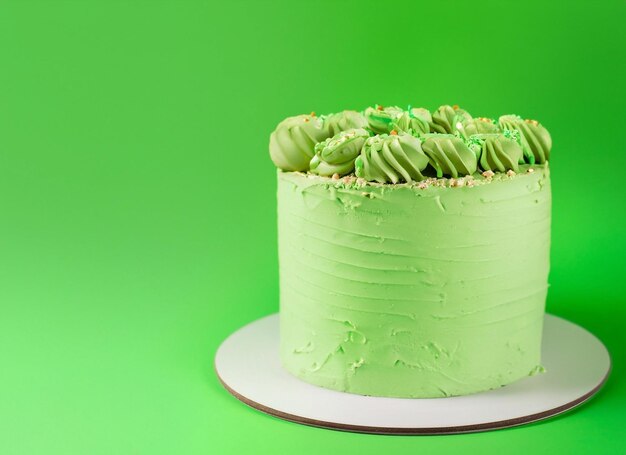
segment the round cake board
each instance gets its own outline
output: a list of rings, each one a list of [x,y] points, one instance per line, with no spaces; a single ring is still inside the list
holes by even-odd
[[[281,366],[279,356],[279,317],[275,314],[250,323],[229,336],[220,346],[215,356],[215,366],[218,377],[226,389],[239,400],[252,407],[282,419],[313,426],[339,430],[383,434],[447,434],[476,432],[510,427],[545,419],[562,413],[583,403],[597,393],[608,377],[611,363],[607,349],[597,338],[584,329],[564,319],[546,314],[544,327],[542,357],[545,373],[525,378],[507,386],[486,392],[459,397],[415,399],[372,397],[334,391],[309,384],[287,373]]]

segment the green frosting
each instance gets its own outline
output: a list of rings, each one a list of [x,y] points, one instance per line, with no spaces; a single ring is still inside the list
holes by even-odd
[[[523,154],[522,149],[516,140],[508,135],[500,133],[494,134],[479,134],[471,136],[469,140],[469,147],[479,158],[479,165],[484,170],[488,170],[504,172],[511,170],[518,172],[519,170],[518,162],[522,159]]]
[[[366,140],[370,137],[368,132],[365,129],[359,128],[339,132],[338,134],[319,143],[315,147],[315,154],[310,163],[310,171],[312,173],[324,176],[331,176],[336,173],[340,175],[348,174],[354,170],[354,161],[361,151]]]
[[[336,174],[344,175],[354,171],[367,180],[392,183],[422,179],[424,156],[427,156],[438,177],[468,175],[476,170],[476,161],[480,159],[482,169],[499,171],[517,168],[512,162],[518,154],[518,149],[510,141],[517,141],[523,151],[518,163],[540,164],[549,161],[552,142],[549,132],[535,120],[525,120],[516,115],[502,115],[497,121],[482,117],[473,118],[468,112],[456,106],[443,105],[431,114],[427,109],[410,107],[406,111],[397,106],[383,106],[368,107],[362,114],[351,109],[317,118],[314,113],[287,118],[281,122],[271,134],[269,148],[271,158],[277,167],[286,171],[306,171],[325,176]],[[363,131],[382,137],[371,141],[366,152],[354,162],[355,147],[361,143]],[[335,137],[342,132],[360,130],[354,144],[344,136]],[[478,138],[470,139],[474,136],[500,134],[506,137]],[[420,139],[416,142],[405,137],[411,135]],[[399,133],[396,138],[382,138]],[[346,140],[347,144],[341,145],[338,140]],[[336,141],[326,141],[330,137]]]
[[[355,162],[356,175],[370,181],[376,181],[382,183],[397,183],[401,181],[409,182],[422,180],[424,177],[421,172],[425,169],[429,162],[427,157],[422,149],[420,140],[410,134],[401,133],[389,135],[384,134],[371,137],[366,141],[360,155]]]
[[[432,122],[432,117],[431,112],[424,108],[409,108],[409,114],[414,124],[415,124],[414,129],[416,132],[425,134],[430,132],[430,122]]]
[[[473,174],[477,168],[477,156],[468,147],[463,140],[452,134],[429,134],[423,136],[424,141],[421,146],[429,159],[431,166],[436,170],[438,178],[444,175],[456,178],[460,176]]]
[[[470,121],[472,118],[468,112],[455,106],[443,105],[436,110],[432,115],[432,119],[430,123],[430,131],[434,133],[446,134],[453,134],[459,130],[458,124]]]
[[[462,137],[466,139],[473,135],[480,134],[491,134],[498,133],[500,130],[498,126],[494,120],[488,118],[481,117],[477,118],[473,118],[469,120],[465,121],[461,121],[457,126],[459,126],[458,130]]]
[[[407,111],[403,112],[401,116],[392,121],[391,126],[392,129],[398,132],[406,132],[415,135],[419,135],[429,133],[430,129],[429,123],[432,119],[430,112],[422,108],[412,108]]]
[[[314,154],[314,148],[317,143],[329,137],[328,129],[324,127],[323,121],[313,115],[297,115],[299,116],[289,117],[278,124],[275,130],[271,133],[269,146],[270,156],[275,165],[279,168],[288,171],[305,171],[309,169],[309,164]]]
[[[364,128],[368,126],[368,122],[364,115],[359,112],[352,110],[347,110],[322,117],[326,128],[328,128],[330,135],[334,136],[342,131],[358,128]]]
[[[278,227],[280,287],[280,361],[287,371],[307,382],[335,390],[365,395],[399,397],[439,397],[468,394],[498,388],[539,371],[542,331],[549,265],[551,185],[547,166],[535,166],[530,174],[525,164],[513,178],[497,172],[490,180],[475,173],[472,186],[453,187],[432,185],[380,185],[352,186],[326,178],[278,172]]]
[[[552,145],[552,140],[550,135],[546,128],[534,120],[525,120],[516,115],[504,115],[499,118],[499,124],[502,129],[517,130],[520,134],[522,149],[527,161],[531,164],[538,163],[544,163],[549,160],[550,153]]]
[[[376,105],[378,106],[367,108],[364,113],[370,128],[375,134],[390,133],[394,128],[393,122],[399,119],[404,114],[404,110],[396,106],[384,107]]]

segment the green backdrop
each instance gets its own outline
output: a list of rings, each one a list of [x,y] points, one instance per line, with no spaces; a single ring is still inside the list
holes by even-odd
[[[625,116],[626,6],[623,1],[573,2],[539,1],[507,2],[223,1],[129,1],[1,1],[0,11],[0,454],[151,454],[260,453],[439,453],[444,451],[522,453],[625,453],[624,277],[626,200],[624,129]],[[431,437],[394,437],[351,434],[306,427],[269,417],[242,405],[221,388],[213,372],[212,360],[219,342],[240,326],[277,310],[275,172],[267,152],[268,137],[275,124],[287,115],[364,107],[372,103],[435,106],[457,103],[475,115],[492,116],[511,112],[541,120],[554,138],[552,167],[554,195],[552,265],[548,310],[587,327],[608,345],[615,366],[604,390],[588,404],[559,418],[519,428],[479,434]]]

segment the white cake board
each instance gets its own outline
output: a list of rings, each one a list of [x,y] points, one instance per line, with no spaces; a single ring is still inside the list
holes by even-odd
[[[460,397],[421,399],[405,399],[362,396],[325,389],[304,382],[287,373],[281,366],[279,358],[279,317],[275,314],[260,319],[241,328],[225,340],[216,352],[215,367],[220,381],[231,394],[251,407],[283,419],[313,426],[349,431],[385,434],[446,434],[475,432],[509,427],[540,420],[562,413],[579,405],[596,394],[608,377],[611,364],[607,350],[597,338],[579,326],[555,316],[545,315],[542,361],[547,373],[526,378],[496,390]]]

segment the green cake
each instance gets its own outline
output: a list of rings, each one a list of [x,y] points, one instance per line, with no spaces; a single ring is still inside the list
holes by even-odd
[[[476,118],[458,107],[443,106],[432,113],[425,109],[374,106],[361,112],[350,111],[318,117],[313,114],[291,117],[280,123],[270,138],[270,154],[278,169],[278,230],[280,285],[280,357],[285,370],[306,382],[331,389],[365,395],[393,397],[440,397],[464,395],[496,388],[543,371],[540,358],[542,330],[549,266],[551,193],[548,162],[551,145],[550,133],[538,122],[507,114],[496,120]]]

